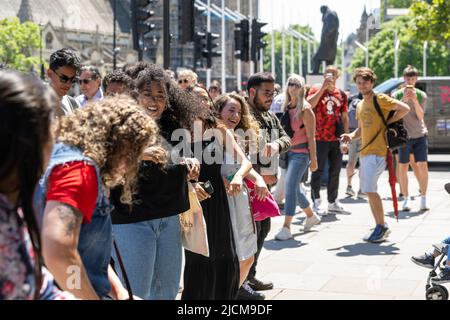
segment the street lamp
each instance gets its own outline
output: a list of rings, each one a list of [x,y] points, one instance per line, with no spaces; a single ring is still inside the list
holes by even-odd
[[[369,65],[369,57],[368,48],[360,43],[359,41],[355,41],[355,44],[365,52],[365,66],[368,67]]]
[[[426,77],[427,75],[427,55],[428,43],[427,39],[424,43],[423,50],[423,76]]]
[[[40,65],[41,69],[40,71],[41,75],[40,75],[42,80],[45,80],[45,70],[43,60],[43,29],[44,25],[41,23],[39,23],[40,33]]]

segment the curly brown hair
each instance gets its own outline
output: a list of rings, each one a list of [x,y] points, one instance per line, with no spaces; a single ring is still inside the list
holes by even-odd
[[[131,204],[139,165],[144,149],[155,144],[158,134],[158,128],[154,121],[138,106],[134,100],[126,96],[115,96],[76,110],[71,116],[63,118],[59,124],[58,141],[67,144],[80,148],[85,156],[90,158],[97,164],[100,169],[101,178],[107,187],[123,186],[123,191],[121,199],[123,203]],[[120,172],[123,167],[126,172]]]

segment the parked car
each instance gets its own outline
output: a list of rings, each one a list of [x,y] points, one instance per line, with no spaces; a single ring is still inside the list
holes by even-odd
[[[450,77],[424,77],[419,79],[416,85],[417,88],[427,93],[428,97],[427,108],[425,115],[425,119],[426,125],[429,131],[429,146],[430,152],[450,152]],[[400,88],[404,83],[403,78],[392,78],[375,87],[374,91],[380,93],[391,94]]]

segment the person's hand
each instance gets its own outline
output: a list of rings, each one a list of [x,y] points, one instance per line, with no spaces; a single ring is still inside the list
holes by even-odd
[[[157,164],[164,163],[166,159],[166,150],[163,148],[159,146],[153,146],[145,149],[141,157],[141,160],[145,161],[149,161],[153,162]]]
[[[323,87],[322,85],[323,90],[328,89],[329,89],[333,88],[334,84],[334,82],[333,78],[330,78],[326,77],[323,83]]]
[[[353,139],[351,134],[344,134],[340,137],[341,139],[340,140],[341,142],[346,144],[350,143]]]
[[[310,171],[312,172],[316,172],[318,168],[318,164],[317,159],[312,159],[310,165]]]
[[[210,198],[211,197],[203,188],[199,183],[194,183],[196,184],[193,184],[194,189],[196,193],[198,200],[201,202]]]
[[[263,156],[268,158],[273,156],[279,153],[279,145],[276,143],[269,143],[264,147],[263,152]]]
[[[265,182],[263,178],[262,177],[258,177],[256,180],[255,185],[255,194],[257,199],[261,201],[264,201],[266,198],[269,192],[269,191]]]
[[[278,180],[276,175],[262,175],[262,177],[264,181],[266,184],[266,185],[270,186],[275,185],[278,181]]]
[[[343,154],[347,154],[349,152],[349,148],[348,143],[341,143],[340,148],[341,153]]]
[[[127,300],[131,300],[128,298],[130,297],[128,291],[124,289],[119,292],[118,292],[117,296],[117,300],[123,301]],[[143,300],[143,299],[135,295],[133,295],[133,300]]]
[[[199,177],[200,173],[200,162],[195,158],[187,158],[181,163],[186,165],[188,170],[188,174],[187,176],[188,180],[190,180],[197,181]]]
[[[237,174],[236,173],[233,178],[229,185],[227,192],[231,195],[234,196],[238,194],[242,191],[243,183],[243,178],[241,175]]]

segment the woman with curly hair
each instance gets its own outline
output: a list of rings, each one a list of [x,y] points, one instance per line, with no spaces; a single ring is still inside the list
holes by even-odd
[[[240,263],[240,286],[244,285],[246,288],[240,291],[240,296],[242,296],[248,291],[252,291],[248,284],[244,282],[254,261],[254,256],[257,251],[257,239],[256,228],[250,206],[248,190],[244,187],[241,192],[234,196],[228,195],[228,200],[233,228],[234,238],[237,253]],[[237,140],[242,142],[241,147],[249,153],[256,149],[251,145],[257,146],[257,139],[259,131],[259,125],[253,117],[248,106],[243,97],[236,94],[226,94],[219,97],[215,100],[215,105],[219,113],[219,117],[226,126],[235,133]],[[257,198],[263,201],[269,191],[265,182],[262,176],[252,169],[248,177],[255,182],[255,189]],[[230,155],[226,153],[226,161],[222,167],[222,173],[226,186],[228,183],[227,177],[231,177],[236,173],[240,165],[235,163]],[[257,296],[264,300],[263,295],[254,292],[252,296]]]
[[[58,284],[64,289],[83,299],[128,299],[129,295],[110,265],[112,242],[112,227],[110,213],[111,208],[108,198],[108,189],[120,185],[125,189],[120,200],[131,204],[139,161],[143,155],[144,149],[155,142],[158,130],[153,120],[140,109],[132,99],[124,97],[113,97],[77,110],[69,117],[63,118],[59,124],[57,143],[54,148],[49,165],[40,183],[37,199],[43,214],[43,253],[46,264],[55,277]]]
[[[139,171],[138,190],[134,197],[132,206],[121,204],[120,199],[124,191],[120,188],[111,191],[111,200],[115,207],[112,215],[115,238],[122,252],[122,257],[131,286],[136,294],[147,300],[174,300],[179,290],[182,264],[182,251],[180,221],[179,214],[189,211],[188,180],[198,178],[199,162],[192,159],[182,159],[182,163],[174,157],[167,157],[176,141],[171,140],[173,132],[178,129],[191,132],[198,113],[195,106],[199,104],[192,97],[177,86],[160,67],[150,64],[136,78],[137,97],[139,105],[156,121],[160,128],[162,138],[157,147],[152,147],[140,165]],[[123,276],[119,271],[119,276]]]
[[[63,299],[74,297],[70,294],[62,293],[57,289],[52,277],[43,266],[42,249],[41,239],[33,205],[33,194],[39,179],[48,163],[53,144],[53,139],[50,128],[52,119],[52,110],[59,105],[56,95],[52,89],[44,85],[37,79],[9,71],[0,71],[0,151],[0,218],[0,300]]]

